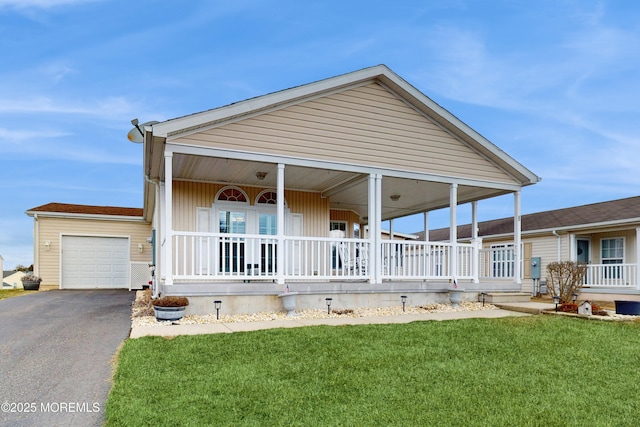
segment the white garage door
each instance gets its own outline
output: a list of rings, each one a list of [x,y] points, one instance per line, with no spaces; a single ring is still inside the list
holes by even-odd
[[[62,276],[61,280],[62,288],[68,289],[109,288],[129,288],[128,280],[129,258],[129,243],[128,238],[75,236],[62,236]]]

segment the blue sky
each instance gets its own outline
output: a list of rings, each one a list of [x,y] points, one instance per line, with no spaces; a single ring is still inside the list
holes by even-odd
[[[383,63],[544,179],[541,183],[523,190],[523,214],[638,195],[640,191],[640,25],[640,2],[580,0],[501,1],[455,0],[445,1],[288,1],[0,0],[0,213],[0,252],[7,268],[33,262],[33,221],[24,211],[49,202],[142,207],[142,147],[126,140],[132,118],[161,121]],[[513,197],[503,197],[479,203],[480,220],[512,216]],[[396,231],[419,232],[423,218],[413,217],[395,221]],[[449,225],[447,211],[431,214],[432,227]],[[469,207],[459,208],[459,223],[470,222]]]

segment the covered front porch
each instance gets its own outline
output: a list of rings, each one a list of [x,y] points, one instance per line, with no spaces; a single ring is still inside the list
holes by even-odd
[[[191,295],[275,295],[290,292],[351,292],[383,295],[390,290],[429,292],[459,287],[503,286],[510,289],[521,285],[520,212],[520,190],[539,181],[537,176],[386,67],[376,66],[198,113],[145,126],[145,211],[155,228],[154,287],[156,293]],[[478,201],[509,194],[514,194],[514,244],[510,253],[483,250],[475,227],[471,239],[457,239],[458,205],[471,204],[471,222],[477,226]],[[429,230],[429,211],[449,209],[449,236],[447,241],[405,239],[382,230],[383,222],[418,214],[425,218],[415,231]]]
[[[471,292],[492,291],[520,291],[522,262],[519,244],[498,248],[483,248],[477,233],[464,240],[457,239],[458,205],[465,202],[471,204],[471,222],[477,231],[478,200],[494,195],[513,194],[514,218],[520,218],[520,192],[518,187],[500,183],[444,179],[416,174],[411,177],[385,175],[351,166],[351,170],[329,169],[328,164],[305,165],[257,162],[217,157],[210,150],[202,149],[203,155],[195,156],[192,149],[173,146],[164,158],[164,177],[174,185],[158,185],[158,199],[164,201],[158,214],[162,226],[158,231],[157,293],[187,295],[275,295],[286,292],[333,293],[444,292],[458,288]],[[429,228],[429,210],[449,208],[449,241],[406,239],[381,229],[382,221],[422,213],[424,230]],[[338,211],[355,218],[342,233],[331,232],[331,213]],[[238,181],[226,184],[221,173],[231,173]],[[520,224],[515,220],[516,242],[520,239]],[[193,170],[207,171],[205,176],[195,176]],[[238,200],[229,201],[229,193]]]

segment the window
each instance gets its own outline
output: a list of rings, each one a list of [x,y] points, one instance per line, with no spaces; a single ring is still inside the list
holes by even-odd
[[[247,203],[247,197],[245,193],[241,190],[237,188],[233,187],[226,187],[218,194],[217,199],[219,201],[242,202]]]
[[[615,264],[623,264],[624,260],[624,238],[613,238],[609,239],[601,239],[601,256],[602,264],[607,265],[604,268],[604,278],[621,278],[622,274],[622,270],[620,266],[615,266]]]
[[[265,204],[276,205],[277,203],[277,195],[276,191],[268,190],[263,192],[257,197],[256,204]]]

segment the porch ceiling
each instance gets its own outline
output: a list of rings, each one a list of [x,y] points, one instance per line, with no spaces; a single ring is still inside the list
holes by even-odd
[[[289,190],[317,192],[330,199],[331,208],[351,210],[360,215],[363,223],[367,224],[368,210],[368,175],[361,173],[287,165],[285,171],[285,187]],[[175,153],[173,160],[173,173],[174,179],[222,183],[232,185],[277,188],[277,165],[273,163],[207,157]],[[449,206],[449,184],[445,183],[384,176],[382,182],[382,216],[384,220],[401,217]],[[458,190],[458,202],[463,203],[508,193],[504,190],[459,185]],[[258,172],[267,173],[263,179],[258,179]],[[399,200],[392,200],[391,196],[400,195]]]

